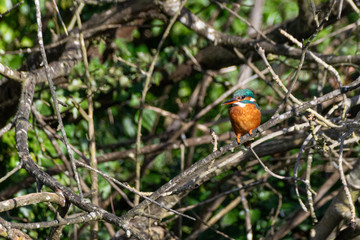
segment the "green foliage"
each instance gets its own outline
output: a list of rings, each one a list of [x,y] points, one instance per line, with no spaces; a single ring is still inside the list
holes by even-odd
[[[159,42],[168,23],[162,19],[152,19],[145,22],[125,38],[117,37],[110,43],[102,36],[88,41],[90,82],[94,104],[95,139],[98,157],[114,152],[121,152],[135,148],[140,110],[140,104],[146,76],[138,70],[148,71]],[[212,75],[202,103],[192,106],[181,124],[174,130],[179,130],[185,122],[190,122],[203,108],[212,104],[238,81],[241,70],[237,65],[233,71],[221,73],[197,69],[187,78],[174,81],[169,77],[178,69],[179,65],[192,61],[185,49],[193,56],[211,43],[177,21],[172,28],[160,52],[151,78],[150,89],[145,98],[145,103],[175,114],[188,105],[206,73]],[[292,183],[271,178],[260,164],[249,167],[250,163],[242,163],[238,167],[219,174],[190,193],[182,202],[182,206],[197,204],[237,186],[232,176],[236,174],[245,182],[266,177],[269,184],[282,195],[281,213],[275,224],[285,220],[299,207]],[[67,105],[60,108],[64,121],[66,134],[70,141],[85,157],[89,158],[89,126],[78,108],[74,106],[73,101],[77,102],[84,111],[88,111],[88,84],[82,60],[74,67],[65,84],[56,86],[56,97]],[[37,46],[35,10],[33,1],[25,1],[20,7],[9,14],[0,23],[0,53]],[[153,192],[180,173],[181,151],[168,146],[160,151],[152,151],[140,156],[142,167],[141,190]],[[279,196],[271,189],[261,184],[248,190],[246,197],[255,239],[263,238],[272,224],[272,218],[278,206]],[[30,154],[35,162],[45,170],[52,170],[63,163],[59,154],[45,132],[31,115],[30,122],[35,126],[28,131]],[[172,137],[173,131],[159,138],[173,123],[175,119],[145,108],[142,112],[141,147],[161,144]],[[215,29],[222,30],[231,15],[209,0],[189,0],[185,6],[206,22],[210,22]],[[298,12],[297,1],[265,1],[262,30],[297,16]],[[98,168],[113,177],[134,186],[135,170],[134,151],[116,160],[99,163]],[[245,239],[245,209],[240,203],[212,227],[237,239]],[[319,95],[317,78],[319,73],[318,66],[305,64],[297,82],[300,86],[293,91],[294,95],[305,101]],[[0,177],[19,165],[14,130],[10,130],[0,138]],[[256,95],[257,102],[263,111],[275,109],[283,100],[269,83],[259,79],[255,79],[246,84]],[[34,104],[51,128],[61,136],[54,113],[52,98],[47,84],[38,84],[35,91]],[[228,106],[217,105],[212,107],[197,123],[208,125],[218,134],[229,132],[231,125],[229,121],[213,123],[228,116]],[[287,87],[290,83],[300,60],[268,54],[269,63],[276,68],[280,78]],[[355,55],[359,52],[354,36],[344,39],[335,36],[327,39],[310,49],[320,53],[324,52],[335,39],[340,42],[333,46],[339,55]],[[26,218],[30,223],[54,219],[55,213],[49,211],[47,206],[41,205],[23,207],[10,212],[13,217]],[[293,160],[299,151],[298,147],[283,154],[261,157],[268,166],[275,166],[275,162],[283,163],[276,173],[286,176],[293,176]],[[56,15],[48,16],[45,6],[49,1],[41,0],[42,13],[48,21],[44,28],[45,44],[53,42],[52,33],[61,34],[63,30]],[[212,144],[207,144],[185,147],[185,162],[192,164],[212,153]],[[28,60],[29,53],[0,55],[0,63],[17,70]],[[246,37],[248,25],[235,17],[229,28],[223,31],[236,36]],[[58,1],[58,6],[67,27],[73,15],[74,2],[70,0]],[[23,168],[5,182],[0,184],[0,189],[17,186],[29,175]],[[104,178],[99,177],[99,196],[105,203],[115,191]],[[81,15],[83,23],[109,6],[104,4],[100,6],[86,5]],[[316,191],[329,175],[318,168],[313,171],[311,183]],[[112,198],[117,216],[126,213],[130,208],[121,195]],[[254,1],[242,1],[238,14],[247,19],[253,7]],[[62,184],[75,186],[75,182],[69,178],[69,171],[63,171],[53,176]],[[220,203],[213,214],[225,208],[240,193],[232,192]],[[331,25],[320,31],[313,42],[328,36],[341,26]],[[182,229],[184,239],[192,233],[194,223],[184,219]],[[49,229],[41,230],[29,230],[27,234],[36,239],[40,239],[49,234]],[[187,139],[207,135],[201,130],[194,128],[182,135]],[[322,166],[326,160],[321,151],[314,153],[313,166]],[[16,3],[16,1],[0,0],[0,12],[4,12]],[[294,231],[307,232],[312,226],[311,221],[305,221]],[[300,120],[301,116],[274,127],[274,131],[289,126]],[[79,171],[87,185],[91,184],[90,173],[80,167]],[[99,239],[109,239],[109,234],[101,222]],[[35,183],[28,188],[17,192],[17,196],[35,192]],[[207,230],[198,239],[214,239],[214,232]],[[305,175],[306,167],[302,158],[297,175]],[[61,140],[56,139],[62,153],[68,158],[67,150]],[[252,60],[258,69],[265,69],[265,64],[255,61],[257,56],[253,55]],[[355,14],[349,14],[346,24],[355,22],[359,17]],[[72,236],[73,228],[69,226],[64,228],[64,236]],[[79,234],[79,239],[88,239],[89,228]],[[333,90],[333,86],[326,81],[323,94]],[[351,157],[357,158],[360,146],[354,146]],[[205,207],[201,205],[192,210],[197,214],[201,214]],[[262,122],[269,120],[273,115],[263,114]],[[134,195],[122,188],[132,202]],[[219,148],[228,142],[219,141]],[[299,183],[300,190],[304,192],[304,185]],[[132,64],[125,64],[118,56]],[[107,211],[113,211],[108,204]],[[218,14],[216,18],[212,19],[213,14]],[[81,157],[76,153],[76,160]],[[170,223],[169,228],[176,228]],[[135,20],[131,25],[136,26]],[[69,213],[74,213],[72,208]]]
[[[220,223],[222,227],[224,227],[229,226],[234,224],[238,221],[239,215],[238,211],[235,209],[233,209],[233,210],[229,212],[222,218]]]
[[[286,20],[297,16],[298,12],[298,7],[296,2],[294,1],[285,1],[277,0],[275,1],[265,1],[264,12],[264,20],[267,26],[271,26],[275,24],[278,24]]]
[[[149,131],[151,131],[153,127],[154,121],[155,123],[156,113],[153,111],[148,109],[144,109],[146,110],[143,110],[143,117],[142,126]],[[136,115],[136,122],[138,122],[139,116],[139,110]]]

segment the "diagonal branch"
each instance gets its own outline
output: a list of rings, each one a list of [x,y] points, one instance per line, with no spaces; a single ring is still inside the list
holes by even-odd
[[[126,231],[132,232],[121,219],[97,206],[84,201],[71,190],[61,184],[48,174],[40,169],[34,162],[29,152],[27,131],[29,126],[28,121],[31,106],[34,93],[35,80],[29,78],[24,82],[24,86],[20,101],[19,107],[16,116],[15,130],[16,142],[16,146],[20,161],[24,169],[41,183],[49,187],[55,192],[60,191],[65,196],[66,200],[78,207],[90,213],[93,212],[99,212],[102,216],[104,220],[117,226],[122,228]]]
[[[234,142],[221,148],[217,151],[210,154],[184,171],[183,173],[174,178],[151,195],[151,198],[168,207],[172,207],[182,198],[188,194],[191,190],[207,181],[212,177],[232,167],[237,165],[243,160],[249,156],[249,150],[239,152],[225,156],[211,164],[211,162],[227,153],[230,149],[239,148],[235,140]],[[263,131],[289,118],[295,114],[305,111],[307,109],[341,94],[343,93],[338,89],[317,99],[304,103],[298,107],[281,115],[274,119],[272,119],[258,127],[258,129],[253,131],[253,134],[257,135],[258,131]],[[145,201],[144,201],[131,210],[125,215],[120,218],[124,221],[128,221],[133,218],[142,218],[141,216],[137,216],[137,212],[146,212],[146,209],[150,208],[153,216],[154,215],[161,217],[167,215],[167,212]],[[133,225],[135,233],[141,235],[144,237],[148,237],[141,227]],[[241,142],[246,142],[251,138],[248,134],[242,137]],[[351,83],[348,87],[356,86],[360,81],[359,77],[355,82]],[[287,147],[284,143],[281,147],[283,150]],[[146,220],[144,219],[139,219],[140,223]],[[169,192],[176,193],[174,194],[166,194]],[[265,154],[265,150],[260,153]]]

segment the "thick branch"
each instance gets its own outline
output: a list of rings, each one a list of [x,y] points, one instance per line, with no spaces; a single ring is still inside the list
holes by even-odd
[[[226,156],[215,162],[215,159],[223,155],[233,148],[237,147],[236,141],[232,142],[232,143],[221,148],[217,151],[212,153],[187,169],[181,174],[174,178],[155,192],[151,197],[161,203],[168,207],[172,207],[181,199],[189,193],[193,189],[207,181],[212,177],[221,173],[235,166],[248,157],[249,151],[241,151],[237,153]],[[143,219],[129,223],[128,227],[135,227],[134,231],[138,234],[142,234],[146,238],[146,234],[144,230],[147,226],[147,219],[144,217],[135,217],[141,213],[148,213],[149,209],[152,214],[161,218],[167,215],[166,211],[145,201],[144,201],[137,206],[121,218],[124,222],[127,222],[134,217]],[[261,125],[253,134],[257,133],[259,131],[261,132],[287,119],[296,114],[325,101],[329,100],[342,93],[340,90],[336,90],[327,94],[322,97],[303,104],[291,111],[289,111]],[[302,143],[302,138],[293,142],[289,141],[286,143],[295,145]],[[249,140],[250,136],[246,135],[241,138],[241,142],[245,142]],[[286,151],[287,147],[285,143],[275,145],[277,145],[283,148],[283,151]],[[354,86],[360,82],[360,77],[357,80],[348,87]],[[267,154],[266,148],[264,147],[259,151],[263,154]]]

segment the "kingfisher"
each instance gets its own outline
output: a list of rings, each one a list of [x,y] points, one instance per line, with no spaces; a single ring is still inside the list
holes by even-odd
[[[252,136],[252,131],[260,125],[261,119],[261,113],[259,107],[256,102],[254,95],[252,91],[248,89],[239,89],[233,93],[233,98],[223,103],[223,105],[227,105],[231,104],[229,111],[229,115],[233,130],[235,132],[237,143],[240,144],[240,137],[248,133]]]

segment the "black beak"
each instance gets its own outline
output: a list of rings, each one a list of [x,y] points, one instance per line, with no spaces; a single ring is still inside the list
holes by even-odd
[[[226,105],[231,104],[237,102],[238,102],[238,100],[234,98],[231,99],[223,103],[222,105]]]

